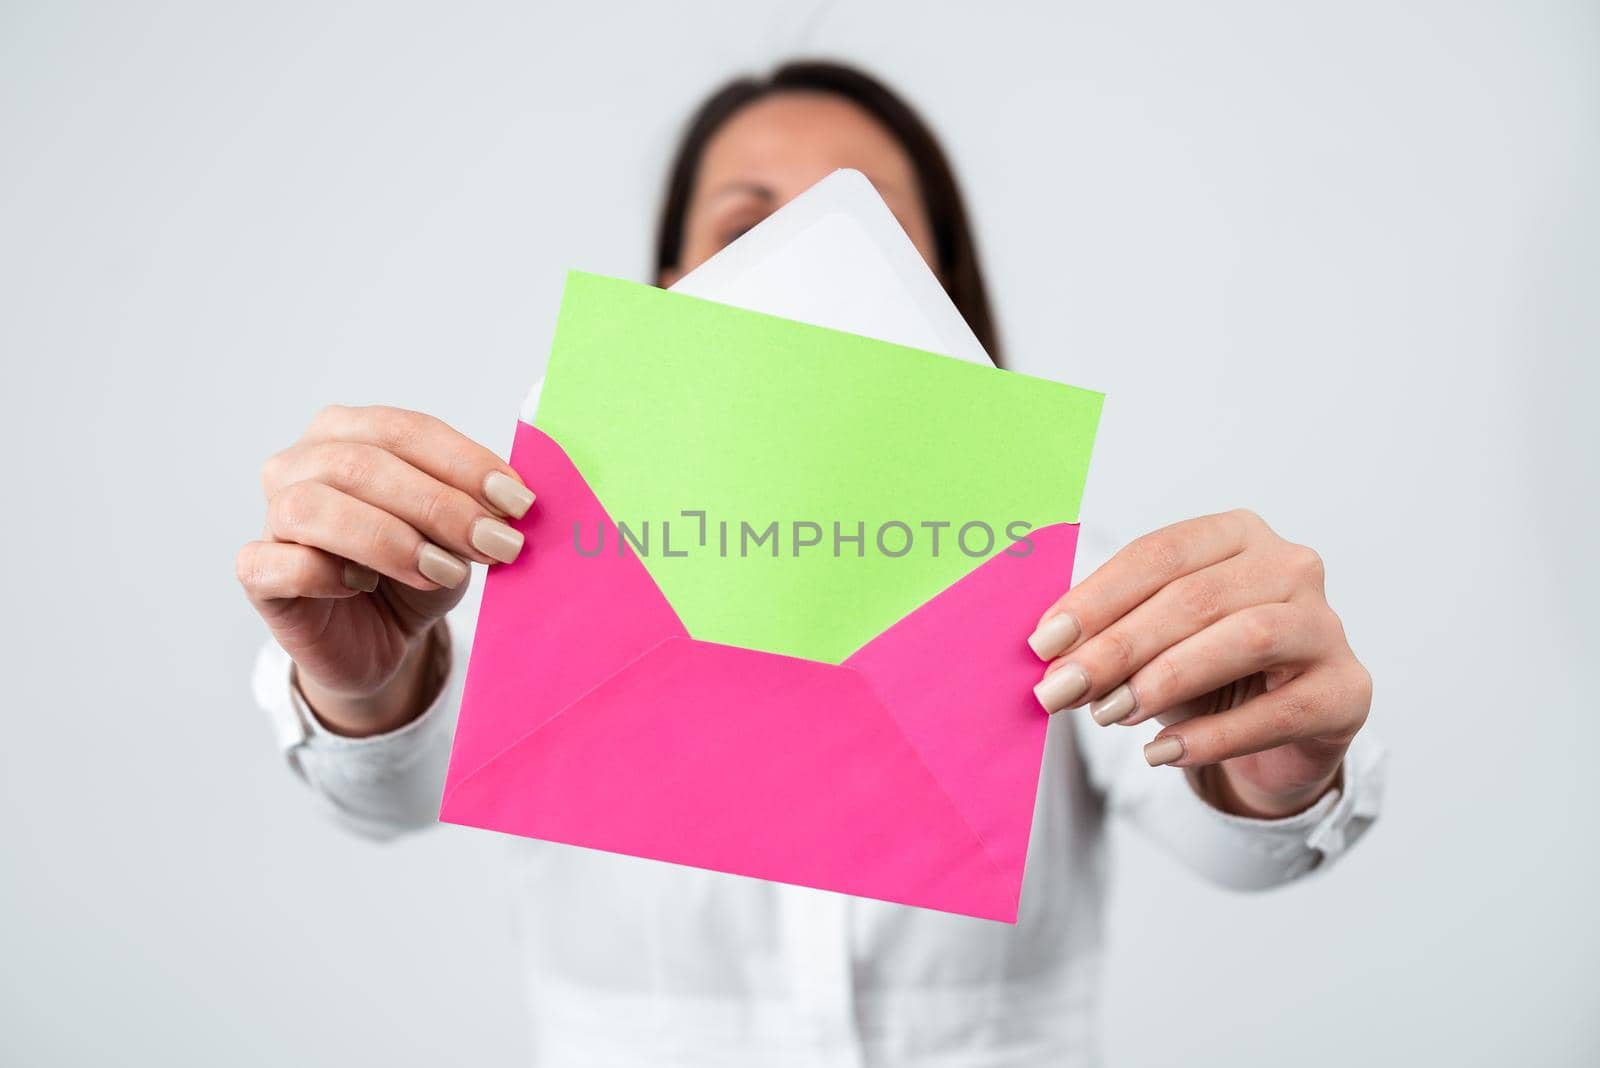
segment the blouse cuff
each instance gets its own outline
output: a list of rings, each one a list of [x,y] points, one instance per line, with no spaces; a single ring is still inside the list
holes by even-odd
[[[464,648],[460,625],[452,619],[447,622],[451,639],[438,650],[450,660],[440,692],[421,715],[391,732],[358,738],[335,734],[317,719],[295,683],[293,661],[272,641],[258,655],[252,683],[256,701],[268,715],[279,748],[292,770],[332,806],[340,820],[369,837],[386,838],[398,832],[431,824],[437,819],[438,794],[449,749],[449,740],[465,674],[462,658],[451,651]]]
[[[1364,731],[1352,743],[1345,758],[1341,785],[1298,814],[1280,819],[1258,819],[1222,812],[1201,797],[1185,774],[1168,774],[1158,790],[1168,795],[1148,807],[1149,829],[1191,867],[1218,884],[1237,889],[1261,889],[1277,885],[1329,864],[1350,848],[1376,820],[1382,797],[1387,752],[1379,742]]]

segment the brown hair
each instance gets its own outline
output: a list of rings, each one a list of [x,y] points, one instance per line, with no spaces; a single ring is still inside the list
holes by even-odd
[[[939,278],[950,297],[993,360],[1000,364],[999,343],[965,206],[951,166],[932,131],[908,103],[879,81],[857,69],[829,62],[789,62],[765,77],[739,77],[713,92],[690,117],[671,165],[657,234],[656,269],[658,278],[680,266],[685,220],[702,154],[711,137],[739,110],[769,95],[786,91],[811,91],[835,94],[857,105],[886,127],[904,148],[912,162],[933,231]]]

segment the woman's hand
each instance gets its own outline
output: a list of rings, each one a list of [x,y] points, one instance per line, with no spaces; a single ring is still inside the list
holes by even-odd
[[[396,728],[422,712],[440,681],[429,677],[428,643],[435,624],[464,596],[470,572],[467,562],[510,562],[521,552],[523,537],[502,519],[526,514],[535,496],[501,458],[432,417],[391,407],[323,409],[297,443],[269,458],[261,469],[268,514],[263,540],[246,544],[237,555],[237,575],[253,605],[295,663],[300,688],[322,721],[338,732],[363,736]]]
[[[1182,522],[1135,540],[1049,609],[1028,641],[1040,658],[1052,661],[1035,693],[1048,713],[1088,703],[1090,715],[1102,726],[1136,724],[1157,716],[1167,726],[1144,749],[1149,764],[1198,768],[1217,765],[1207,791],[1222,808],[1246,816],[1282,817],[1307,808],[1335,783],[1348,745],[1365,721],[1371,702],[1371,678],[1347,644],[1342,625],[1324,597],[1323,564],[1314,550],[1281,539],[1256,514],[1241,510]]]

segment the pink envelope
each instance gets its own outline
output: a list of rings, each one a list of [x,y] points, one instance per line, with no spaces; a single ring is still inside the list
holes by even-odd
[[[539,493],[535,508],[517,526],[527,538],[519,560],[490,571],[440,814],[445,822],[1015,923],[1047,722],[1031,692],[1043,669],[1025,641],[1038,616],[1070,581],[1078,527],[1060,523],[1031,533],[1031,554],[997,554],[836,665],[693,639],[637,556],[609,552],[579,559],[571,545],[575,522],[586,532],[604,523],[607,544],[618,544],[611,518],[559,444],[532,425],[519,423],[510,462]]]

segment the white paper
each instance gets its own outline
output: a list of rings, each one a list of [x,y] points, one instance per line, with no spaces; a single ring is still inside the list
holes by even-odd
[[[672,286],[672,291],[988,365],[994,364],[906,233],[866,177],[854,169],[839,169],[789,202]]]

